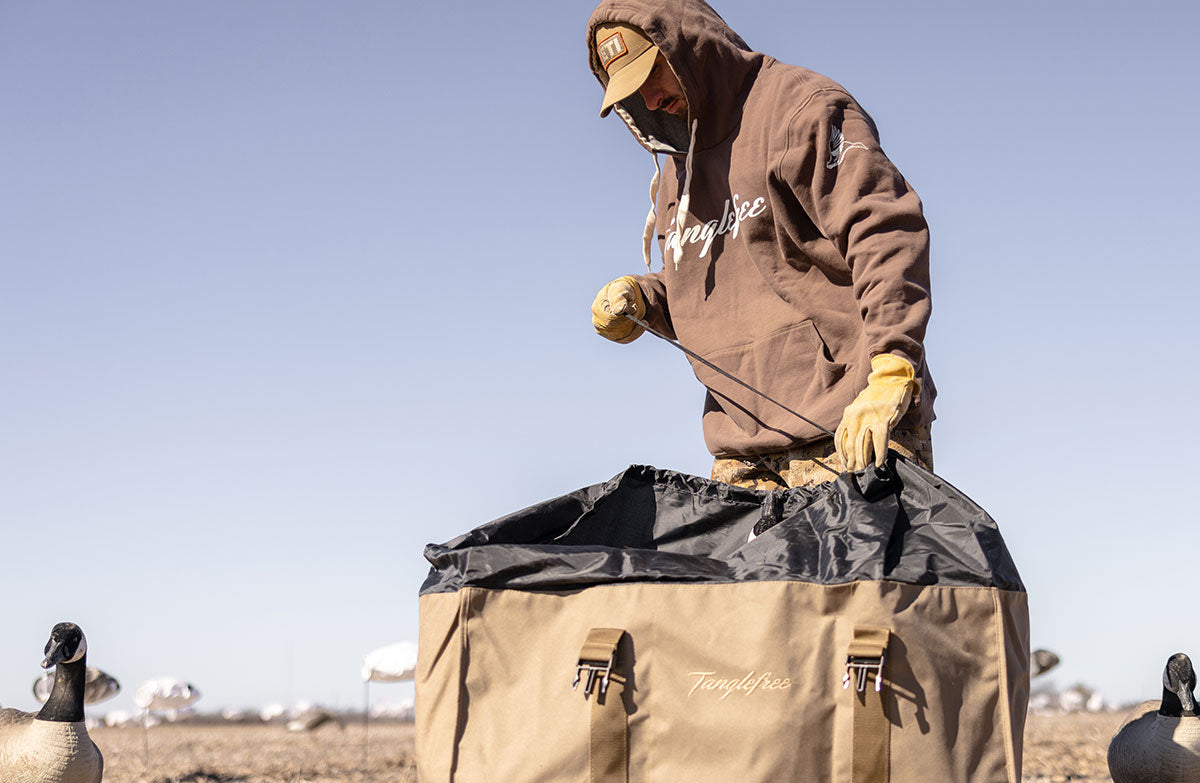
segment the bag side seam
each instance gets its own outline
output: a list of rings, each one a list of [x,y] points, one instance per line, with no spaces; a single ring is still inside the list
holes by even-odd
[[[1004,642],[1002,611],[998,592],[994,588],[992,593],[994,638],[996,646],[996,658],[999,664],[997,672],[999,689],[1001,697],[999,706],[1001,714],[1000,718],[1003,732],[1006,763],[1006,776],[1009,783],[1022,783],[1017,777],[1013,735],[1010,695],[1008,684],[1008,672],[1009,666],[1007,646]]]

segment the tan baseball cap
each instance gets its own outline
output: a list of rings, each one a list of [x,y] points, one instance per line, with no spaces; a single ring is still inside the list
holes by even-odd
[[[608,80],[600,114],[606,116],[614,104],[633,94],[647,78],[656,61],[658,50],[642,31],[632,26],[618,23],[597,25],[595,36],[595,52],[600,63],[607,73]]]

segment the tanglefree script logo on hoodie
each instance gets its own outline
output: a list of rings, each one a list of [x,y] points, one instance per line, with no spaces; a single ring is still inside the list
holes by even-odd
[[[790,678],[776,676],[770,671],[760,673],[752,671],[739,679],[735,678],[719,677],[714,671],[695,671],[688,674],[694,681],[688,694],[689,698],[698,693],[702,695],[706,693],[720,694],[719,699],[723,700],[732,694],[737,693],[743,696],[749,696],[756,693],[785,690],[791,687],[792,683]]]
[[[713,241],[717,236],[729,233],[736,239],[740,226],[743,221],[760,215],[765,209],[765,199],[761,196],[752,201],[739,199],[739,194],[734,194],[731,199],[725,199],[722,216],[719,220],[711,220],[703,224],[686,224],[681,238],[678,228],[672,228],[666,233],[665,244],[668,251],[679,247],[682,241],[691,244],[703,243],[698,257],[704,258],[708,253]]]

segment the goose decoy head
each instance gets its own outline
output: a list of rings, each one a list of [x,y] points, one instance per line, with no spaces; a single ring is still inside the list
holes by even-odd
[[[54,626],[45,647],[45,657],[41,664],[42,668],[49,669],[61,663],[71,663],[82,660],[86,654],[87,648],[86,639],[81,629],[75,623],[63,622]]]
[[[1163,696],[1159,714],[1171,716],[1197,716],[1197,710],[1194,692],[1197,681],[1195,672],[1189,657],[1182,653],[1176,653],[1169,658],[1163,673]]]

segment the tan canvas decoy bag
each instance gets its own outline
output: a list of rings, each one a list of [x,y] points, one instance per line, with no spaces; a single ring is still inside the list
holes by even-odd
[[[773,781],[930,783],[1021,780],[1021,750],[1029,680],[1027,596],[996,525],[982,509],[937,476],[897,457],[885,470],[872,469],[814,488],[759,492],[638,465],[608,481],[526,509],[425,551],[433,567],[422,590],[416,700],[418,773],[421,783],[559,781],[587,783],[741,783]]]

